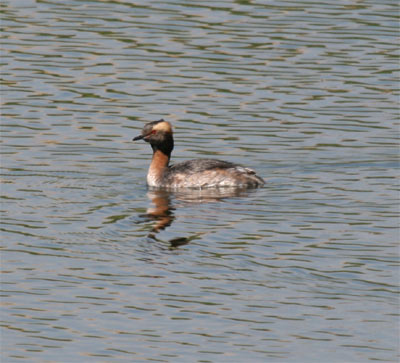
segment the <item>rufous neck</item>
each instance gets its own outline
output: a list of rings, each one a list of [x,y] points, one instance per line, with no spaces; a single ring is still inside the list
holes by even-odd
[[[147,177],[147,182],[149,186],[161,186],[165,170],[167,169],[170,157],[164,153],[159,150],[154,150],[153,157],[149,169]]]
[[[153,153],[152,162],[151,161],[151,166],[157,167],[157,169],[163,169],[167,167],[168,167],[169,162],[170,158],[170,155],[168,155],[161,151],[162,150],[155,149]]]

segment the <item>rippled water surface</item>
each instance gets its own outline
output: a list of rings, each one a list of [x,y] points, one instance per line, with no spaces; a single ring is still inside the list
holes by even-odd
[[[6,0],[2,2],[2,178],[2,362],[108,362],[133,361],[182,362],[335,362],[398,361],[398,309],[398,166],[398,4],[392,0],[286,1],[136,1]],[[145,123],[163,117],[175,126],[175,161],[198,157],[213,157],[237,162],[256,169],[268,183],[256,190],[171,192],[146,190],[145,177],[152,152],[146,143],[131,141]]]

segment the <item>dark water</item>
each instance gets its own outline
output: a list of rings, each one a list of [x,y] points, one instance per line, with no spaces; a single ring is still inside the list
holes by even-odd
[[[7,0],[2,3],[2,158],[2,362],[108,362],[133,361],[182,362],[336,362],[397,361],[399,352],[398,185],[398,9],[396,1],[176,1],[143,2],[121,1],[37,1]],[[176,140],[175,161],[204,156],[238,162],[256,169],[268,182],[262,189],[242,191],[168,193],[148,191],[144,183],[151,151],[147,144],[130,142],[145,123],[163,117],[174,124]]]

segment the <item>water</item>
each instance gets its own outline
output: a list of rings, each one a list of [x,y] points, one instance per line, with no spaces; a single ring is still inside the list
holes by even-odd
[[[160,2],[7,0],[2,5],[3,46],[2,61],[2,272],[2,362],[113,362],[126,361],[197,362],[334,362],[397,361],[399,352],[398,301],[398,139],[398,10],[396,1],[215,1],[189,2],[168,0]],[[198,157],[212,157],[238,162],[253,168],[268,181],[264,188],[247,191],[176,193],[147,191],[145,178],[151,151],[147,144],[130,142],[145,123],[163,117],[175,126],[176,147],[172,158],[177,161]]]

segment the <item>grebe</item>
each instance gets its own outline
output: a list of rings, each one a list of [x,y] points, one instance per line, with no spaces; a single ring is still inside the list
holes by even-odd
[[[145,124],[141,134],[133,139],[133,141],[142,139],[150,144],[153,150],[153,155],[147,176],[147,183],[150,187],[173,188],[171,189],[182,188],[238,187],[256,187],[264,184],[264,180],[255,174],[254,170],[229,162],[212,159],[196,159],[183,162],[169,166],[170,157],[174,146],[172,127],[170,123],[162,119]]]

